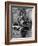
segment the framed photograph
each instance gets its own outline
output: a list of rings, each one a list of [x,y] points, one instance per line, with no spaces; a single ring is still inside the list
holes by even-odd
[[[28,43],[32,43],[37,42],[37,4],[36,3],[32,3],[18,2],[12,2],[8,1],[6,2],[5,3],[5,44],[9,44],[7,45],[11,44],[15,44]]]

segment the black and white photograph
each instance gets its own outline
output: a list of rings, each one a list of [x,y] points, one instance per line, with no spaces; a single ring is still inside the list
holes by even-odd
[[[11,11],[11,34],[13,38],[21,38],[32,37],[32,7],[19,7],[21,6],[14,7],[16,6],[13,7],[12,5],[11,9],[12,13]]]

